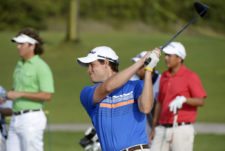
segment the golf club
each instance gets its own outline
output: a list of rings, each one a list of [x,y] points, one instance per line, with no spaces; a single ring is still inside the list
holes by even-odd
[[[169,141],[170,146],[170,150],[172,150],[172,145],[175,131],[175,129],[178,125],[178,121],[177,123],[178,117],[178,113],[175,113],[174,116],[173,124],[172,129],[171,139]]]
[[[164,48],[170,43],[179,35],[188,27],[190,27],[188,26],[192,24],[197,21],[198,16],[195,15],[192,19],[177,32],[172,36],[170,40],[168,40],[165,44],[160,47],[160,50],[164,50],[162,49]],[[194,5],[194,7],[200,17],[204,17],[207,12],[209,7],[205,4],[199,2],[195,2]],[[151,60],[151,58],[149,58],[145,60],[145,65],[149,64]]]

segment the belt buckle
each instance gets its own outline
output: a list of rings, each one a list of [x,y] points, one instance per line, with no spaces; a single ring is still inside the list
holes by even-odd
[[[27,113],[32,112],[32,110],[20,110],[22,111],[18,111],[13,114],[17,115],[21,115]]]
[[[146,144],[139,144],[125,149],[122,151],[133,151],[143,149],[147,149],[148,147],[148,145]]]
[[[182,126],[189,125],[192,123],[190,122],[182,122],[180,125]]]
[[[185,122],[181,122],[180,126],[188,125],[185,123]]]
[[[17,115],[21,115],[25,112],[22,110],[20,111],[19,112],[18,110]]]
[[[23,114],[26,113],[33,111],[31,110],[23,110],[22,112]]]
[[[19,111],[14,114],[16,115],[20,115],[24,112],[21,111]]]

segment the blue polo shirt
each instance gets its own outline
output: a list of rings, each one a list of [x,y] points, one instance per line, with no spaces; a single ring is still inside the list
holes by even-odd
[[[96,84],[93,86],[88,86],[84,88],[81,92],[80,97],[81,102],[90,117],[98,135],[101,145],[102,151],[119,151],[125,148],[139,144],[148,144],[148,139],[146,129],[146,115],[139,111],[138,105],[137,101],[142,92],[143,86],[143,81],[138,80],[136,81],[129,81],[121,87],[110,94],[103,99],[100,103],[94,104],[93,99],[94,92],[98,84]]]

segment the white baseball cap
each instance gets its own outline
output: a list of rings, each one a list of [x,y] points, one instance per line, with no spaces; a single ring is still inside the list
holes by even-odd
[[[12,40],[11,38],[12,42],[21,43],[28,43],[33,44],[33,45],[38,43],[39,42],[35,39],[29,36],[24,34],[21,34],[17,36],[12,38]]]
[[[133,62],[137,62],[138,61],[147,54],[147,51],[143,51],[131,59]]]
[[[179,42],[171,42],[170,44],[165,47],[162,51],[166,54],[173,54],[178,56],[184,60],[186,56],[186,52],[184,46]]]
[[[87,56],[85,57],[83,57],[77,58],[77,62],[81,65],[85,66],[90,63],[99,59],[102,60],[108,59],[110,62],[117,63],[118,65],[119,61],[119,58],[113,49],[109,47],[105,46],[101,46],[97,47],[91,50]]]

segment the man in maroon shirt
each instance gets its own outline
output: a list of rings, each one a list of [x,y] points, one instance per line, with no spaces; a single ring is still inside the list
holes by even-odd
[[[155,110],[153,121],[153,129],[150,135],[152,140],[151,151],[193,151],[194,134],[194,130],[193,123],[195,122],[197,113],[197,107],[204,105],[204,100],[206,97],[206,93],[197,74],[187,68],[184,64],[184,60],[186,56],[185,48],[181,43],[177,42],[171,42],[168,46],[163,49],[163,51],[165,54],[165,62],[167,66],[168,70],[163,73],[161,77],[160,84],[159,94],[158,99]]]

